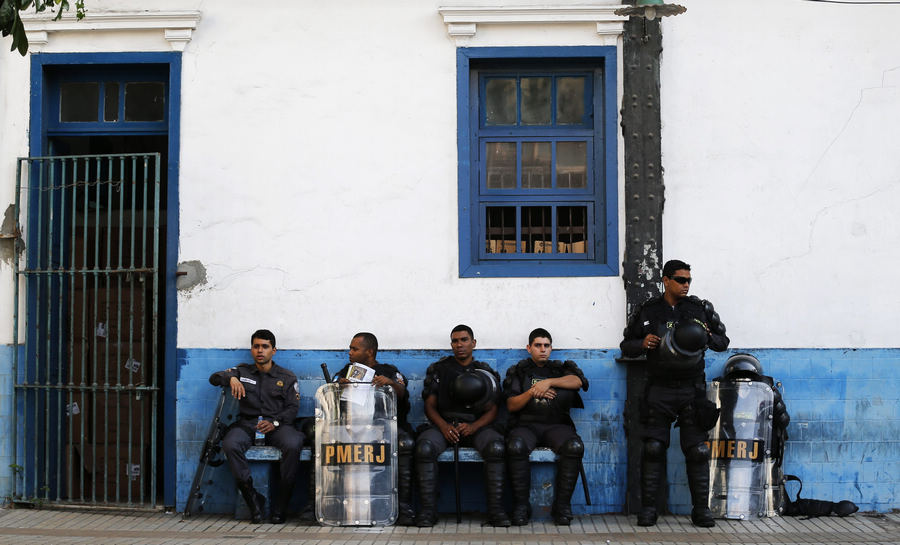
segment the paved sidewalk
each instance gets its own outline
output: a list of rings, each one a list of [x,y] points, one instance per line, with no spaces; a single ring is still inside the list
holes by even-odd
[[[480,526],[480,521],[470,517],[457,526],[454,517],[443,517],[436,527],[428,529],[395,527],[379,528],[336,528],[300,525],[290,520],[284,525],[253,525],[222,515],[201,515],[183,523],[179,513],[30,509],[0,509],[0,545],[48,544],[197,545],[231,544],[276,545],[308,542],[318,545],[411,545],[415,544],[560,545],[593,543],[617,545],[638,544],[887,544],[900,544],[900,514],[858,514],[845,518],[822,518],[806,520],[792,517],[765,519],[753,522],[718,521],[714,529],[693,528],[687,516],[664,516],[656,527],[644,528],[634,526],[635,518],[622,515],[599,515],[578,517],[568,529],[541,522],[518,528],[498,529]]]

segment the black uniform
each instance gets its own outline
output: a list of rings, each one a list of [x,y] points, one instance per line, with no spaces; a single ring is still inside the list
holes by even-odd
[[[399,509],[398,524],[404,525],[413,523],[414,511],[412,505],[412,464],[414,444],[414,431],[408,421],[410,406],[408,390],[405,390],[403,396],[397,400],[398,461],[398,504]],[[406,387],[408,383],[406,377],[393,365],[376,362],[372,367],[375,372],[375,376],[383,376]],[[352,364],[348,363],[332,378],[335,382],[340,378],[345,378]]]
[[[529,455],[538,446],[548,446],[559,456],[552,516],[558,523],[567,524],[572,517],[570,501],[579,472],[584,451],[584,446],[569,415],[570,408],[585,408],[578,390],[556,388],[556,396],[552,399],[532,399],[519,411],[510,414],[510,430],[507,436],[507,462],[514,502],[512,521],[514,525],[525,525],[530,517],[530,490],[531,476]],[[572,361],[551,360],[540,366],[529,358],[520,361],[508,370],[503,385],[504,394],[508,398],[520,395],[541,380],[573,375],[580,379],[582,389],[587,391],[589,384],[579,367]]]
[[[239,400],[240,414],[239,419],[231,425],[222,442],[222,447],[231,470],[242,492],[247,489],[254,494],[250,471],[245,455],[247,449],[252,445],[259,417],[278,425],[275,430],[266,434],[266,444],[277,447],[281,450],[279,495],[273,505],[273,515],[282,514],[291,494],[299,463],[299,453],[305,436],[293,426],[299,408],[299,386],[294,373],[274,363],[267,373],[260,371],[255,364],[243,364],[212,374],[209,379],[211,385],[227,387],[232,377],[238,378],[244,387],[246,395]],[[253,503],[248,499],[248,506]]]
[[[681,298],[673,307],[661,296],[647,300],[629,319],[620,348],[625,356],[636,357],[646,353],[648,377],[647,387],[641,408],[641,421],[643,429],[642,478],[642,502],[645,510],[655,505],[666,450],[669,446],[671,424],[676,421],[680,429],[680,443],[686,459],[687,474],[694,507],[708,509],[709,449],[706,445],[707,431],[715,425],[717,414],[715,406],[706,399],[705,364],[702,352],[695,361],[679,362],[663,357],[663,352],[658,348],[646,351],[642,349],[642,341],[649,333],[662,337],[679,321],[699,320],[708,330],[707,347],[716,351],[724,351],[730,342],[711,304],[694,296]]]
[[[460,365],[454,357],[448,356],[430,365],[426,372],[422,396],[426,400],[432,395],[436,396],[437,409],[442,418],[449,423],[475,422],[494,405],[501,401],[499,374],[485,363],[473,361],[467,366]],[[486,500],[489,519],[495,525],[509,525],[502,503],[503,485],[505,469],[505,449],[503,436],[492,423],[478,429],[473,435],[461,438],[459,445],[471,446],[478,450],[484,461]],[[450,446],[440,429],[431,424],[426,424],[420,430],[415,449],[415,458],[419,487],[420,510],[417,522],[420,526],[432,526],[436,520],[437,457]],[[465,373],[477,373],[481,371],[489,372],[497,386],[496,393],[482,406],[469,408],[454,399],[453,385],[456,378]]]

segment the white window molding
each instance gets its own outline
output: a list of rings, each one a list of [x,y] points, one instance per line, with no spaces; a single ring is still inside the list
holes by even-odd
[[[89,12],[80,22],[74,14],[67,13],[58,21],[53,21],[53,13],[23,14],[22,18],[29,44],[29,50],[39,51],[48,44],[52,34],[62,32],[145,31],[161,31],[162,36],[175,51],[183,51],[192,37],[192,32],[196,28],[201,16],[201,11],[180,11],[110,12]]]
[[[537,24],[596,23],[596,33],[601,37],[622,35],[625,21],[627,17],[615,15],[614,10],[624,7],[620,5],[601,5],[599,6],[479,6],[454,6],[440,7],[438,11],[442,17],[450,36],[456,38],[470,38],[475,36],[479,25],[498,24]]]

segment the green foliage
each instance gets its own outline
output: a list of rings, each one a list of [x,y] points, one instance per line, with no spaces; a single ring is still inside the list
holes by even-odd
[[[28,42],[23,23],[19,12],[34,8],[35,12],[54,11],[56,14],[53,20],[59,20],[64,12],[70,9],[69,0],[0,0],[0,33],[4,37],[12,34],[12,44],[11,51],[17,50],[23,57],[28,51]],[[81,20],[85,14],[84,0],[74,0],[77,19]]]

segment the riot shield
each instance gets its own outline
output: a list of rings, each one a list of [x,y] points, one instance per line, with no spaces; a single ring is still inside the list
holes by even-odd
[[[370,383],[352,383],[348,384],[328,383],[317,389],[315,416],[316,438],[315,444],[316,518],[320,524],[331,526],[359,526],[390,525],[396,520],[398,512],[397,497],[397,432],[396,399],[393,389],[386,386],[375,386]]]
[[[773,460],[771,455],[772,421],[774,395],[772,389],[765,383],[743,378],[733,380],[713,381],[707,391],[709,399],[717,404],[721,411],[718,423],[711,431],[709,445],[711,453],[710,474],[710,509],[719,518],[746,520],[776,515],[771,478],[773,467]]]

